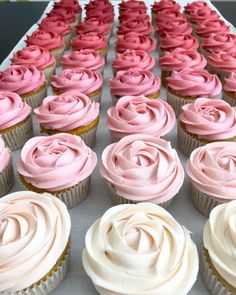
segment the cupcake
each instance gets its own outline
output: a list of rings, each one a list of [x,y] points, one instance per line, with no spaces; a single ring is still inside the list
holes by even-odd
[[[41,72],[34,66],[28,65],[30,66],[20,65],[13,65],[3,70],[5,71],[0,71],[0,91],[14,92],[20,95],[23,101],[28,104],[33,108],[34,108],[40,105],[47,92],[47,82],[45,76],[45,74]]]
[[[114,204],[127,203],[136,203],[148,201],[159,205],[165,208],[169,206],[175,195],[179,192],[184,180],[184,171],[176,152],[171,146],[170,142],[164,140],[150,135],[143,134],[128,135],[116,143],[107,146],[103,152],[100,167],[100,173],[106,180],[110,189]]]
[[[116,76],[110,80],[110,87],[113,104],[114,106],[118,100],[123,96],[131,95],[132,96],[144,95],[151,99],[155,99],[159,97],[160,93],[160,78],[149,71],[136,68],[132,68],[126,71],[121,71],[117,72]]]
[[[101,101],[102,89],[103,79],[102,75],[98,72],[94,72],[86,69],[65,69],[57,76],[53,76],[51,84],[54,94],[58,95],[70,91],[75,91],[80,92],[88,96],[91,100],[99,102]]]
[[[185,104],[182,108],[182,112],[179,119],[178,132],[177,142],[178,146],[182,153],[189,157],[191,153],[194,149],[204,145],[208,143],[219,141],[236,141],[236,109],[232,107],[226,102],[222,100],[215,99],[201,98],[197,98],[193,103]]]
[[[83,68],[87,69],[91,71],[95,71],[99,72],[103,75],[104,68],[105,66],[105,62],[104,58],[93,49],[80,49],[82,50],[71,52],[73,53],[65,54],[62,56],[61,65],[63,69],[76,69]]]
[[[194,204],[199,211],[206,216],[208,216],[213,208],[218,205],[236,199],[234,183],[236,175],[236,171],[234,170],[236,151],[236,142],[223,142],[214,142],[198,148],[192,152],[186,166],[186,171],[190,179],[191,189],[191,197]]]
[[[236,106],[236,72],[232,72],[234,73],[230,73],[224,80],[225,81],[223,87],[223,94],[222,98],[228,103],[232,106]]]
[[[161,42],[161,38],[163,38],[169,35],[173,35],[180,34],[190,35],[192,33],[192,29],[190,25],[185,19],[180,19],[182,20],[173,20],[167,21],[163,23],[159,23],[156,30],[157,38],[158,36]]]
[[[200,8],[189,13],[188,18],[191,24],[194,29],[206,20],[211,21],[219,20],[220,16],[219,15],[216,11],[209,8],[203,7],[205,8]]]
[[[115,16],[113,6],[112,8],[107,10],[108,9],[99,8],[99,4],[98,4],[95,9],[87,10],[86,13],[86,19],[93,18],[93,17],[97,17],[98,19],[102,20],[106,23],[108,23],[112,32],[114,19]],[[97,4],[99,1],[96,1]]]
[[[155,63],[155,58],[144,51],[142,50],[128,50],[121,54],[117,54],[117,56],[112,63],[113,73],[115,76],[118,71],[125,71],[131,68],[139,68],[144,70],[148,70],[152,71],[154,69],[156,62]]]
[[[124,10],[125,11],[127,10],[125,9],[130,9],[138,11],[147,12],[147,4],[146,6],[145,1],[139,0],[130,0],[128,1],[123,1],[120,3],[119,4],[119,13],[122,14]]]
[[[85,242],[85,248],[82,255],[83,266],[87,274],[90,278],[99,294],[103,295],[108,294],[124,295],[127,294],[167,294],[184,295],[188,294],[197,278],[199,264],[198,257],[197,247],[191,239],[190,233],[185,227],[180,225],[166,210],[154,204],[148,203],[142,203],[135,205],[132,204],[115,206],[107,210],[102,217],[93,223],[86,233]]]
[[[39,47],[35,45],[31,45],[13,53],[12,62],[13,65],[30,66],[34,66],[39,70],[44,73],[46,78],[49,83],[50,81],[52,76],[54,72],[56,66],[56,62],[54,56],[52,56],[49,52],[49,50],[43,47]]]
[[[97,159],[96,154],[89,147],[88,148],[80,137],[66,133],[59,133],[51,136],[42,136],[34,137],[27,141],[22,150],[17,164],[17,168],[22,185],[29,190],[40,193],[49,192],[64,202],[68,208],[76,207],[89,193],[90,185],[90,177],[96,165]]]
[[[125,96],[121,98],[115,106],[108,109],[107,114],[107,128],[109,129],[111,136],[113,142],[117,141],[122,138],[128,135],[137,134],[146,134],[151,135],[157,137],[163,137],[172,130],[175,124],[175,115],[173,109],[164,101],[160,99],[158,100],[151,100],[141,94],[140,96]]]
[[[236,201],[233,201],[228,204],[222,204],[213,209],[207,222],[204,228],[203,237],[202,266],[202,278],[211,294],[235,294],[236,289],[235,260],[235,253],[236,249],[235,242],[235,223],[234,223],[236,215]]]
[[[12,158],[10,150],[6,147],[4,142],[0,137],[0,197],[4,196],[4,195],[10,191],[14,183],[14,175],[12,163]]]
[[[184,8],[184,13],[188,16],[190,13],[195,11],[196,10],[201,9],[205,9],[203,8],[207,9],[209,8],[208,3],[203,1],[193,1],[195,2],[191,2],[187,4]]]
[[[85,3],[85,8],[86,12],[92,11],[96,11],[96,10],[100,12],[100,11],[104,11],[108,12],[114,16],[114,7],[110,1],[108,0],[92,0],[94,1],[89,1],[86,5]]]
[[[160,61],[162,84],[164,86],[166,86],[167,82],[167,77],[171,76],[172,71],[180,71],[184,69],[185,68],[190,68],[198,70],[204,69],[207,64],[205,57],[193,49],[186,50],[181,48],[177,48],[171,52],[166,52],[164,56],[160,58],[159,63]]]
[[[179,72],[173,71],[170,77],[167,78],[167,101],[172,107],[175,111],[177,117],[180,115],[182,106],[188,103],[194,102],[197,98],[201,97],[214,98],[221,98],[222,85],[217,75],[211,74],[205,70],[198,70],[189,68],[185,68]]]
[[[151,8],[152,16],[152,21],[154,22],[158,14],[163,10],[167,11],[170,10],[179,12],[181,7],[176,1],[172,0],[163,0],[156,2],[155,0]]]
[[[90,32],[82,34],[81,34],[72,39],[71,43],[71,47],[73,51],[77,51],[81,49],[93,49],[98,53],[105,58],[106,58],[108,47],[107,39],[105,37],[94,32]]]
[[[41,23],[39,25],[39,29],[46,31],[54,31],[60,35],[64,38],[65,45],[65,49],[69,49],[70,45],[71,35],[71,28],[68,22],[64,21],[60,16],[47,16],[47,17],[42,19]]]
[[[178,10],[172,9],[162,9],[155,18],[154,21],[154,27],[156,28],[164,23],[172,21],[178,21],[185,20],[186,22],[186,18],[185,15]]]
[[[129,49],[136,50],[142,50],[148,53],[150,53],[154,51],[156,47],[157,43],[156,42],[152,37],[144,35],[135,32],[131,32],[124,35],[119,35],[116,42],[116,50],[118,53],[122,53]]]
[[[137,17],[141,20],[150,21],[150,17],[149,16],[146,12],[132,9],[133,8],[129,8],[124,11],[121,12],[123,13],[119,15],[118,19],[121,24],[123,21],[127,21],[131,18],[135,18]]]
[[[0,251],[5,254],[1,256],[0,269],[0,276],[1,280],[0,287],[1,294],[40,294],[45,295],[50,293],[57,288],[65,276],[69,264],[71,220],[65,205],[61,201],[49,194],[39,194],[27,191],[19,191],[7,195],[0,199],[0,210],[1,214],[0,221],[1,226],[0,247]]]
[[[133,17],[125,21],[123,21],[118,28],[118,32],[117,30],[118,35],[123,35],[131,32],[135,32],[140,34],[150,36],[154,31],[153,27],[150,21],[142,18],[137,17]]]
[[[37,30],[33,32],[31,36],[27,36],[27,45],[36,45],[40,47],[44,47],[48,49],[51,54],[55,57],[56,61],[56,65],[59,66],[61,57],[65,49],[65,45],[64,38],[60,35],[54,31]]]
[[[77,20],[80,22],[81,19],[82,9],[78,1],[76,0],[60,0],[60,2],[55,2],[54,5],[54,9],[68,9],[74,12],[76,15]]]
[[[62,132],[67,133],[73,134],[81,137],[87,146],[92,147],[94,146],[96,142],[96,130],[98,125],[99,119],[99,103],[92,101],[85,95],[76,91],[72,92],[67,92],[58,96],[49,96],[44,99],[41,106],[34,110],[35,116],[36,121],[40,124],[41,131],[45,134],[50,135]]]
[[[60,7],[62,8],[54,8],[49,12],[48,16],[58,16],[62,18],[65,22],[69,23],[72,30],[72,35],[74,34],[76,30],[76,26],[78,25],[79,20],[76,15],[76,14],[73,9],[68,8],[64,8]]]

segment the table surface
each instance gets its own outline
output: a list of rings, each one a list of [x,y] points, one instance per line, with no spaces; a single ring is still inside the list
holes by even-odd
[[[96,295],[97,293],[88,277],[84,271],[82,265],[81,253],[84,247],[84,239],[86,231],[92,223],[104,213],[106,209],[110,208],[112,204],[108,188],[104,180],[100,175],[97,167],[92,176],[92,182],[90,194],[80,205],[70,211],[72,222],[72,240],[71,263],[65,280],[53,294],[59,295],[63,295],[67,294],[71,295],[75,294],[86,295]],[[0,10],[0,25],[5,17],[5,24],[10,20],[5,16],[10,13],[11,19],[18,18],[14,20],[15,26],[9,22],[9,26],[8,35],[11,35],[12,41],[8,48],[6,43],[4,49],[8,49],[4,54],[1,47],[1,59],[6,56],[30,26],[37,21],[46,6],[46,3],[3,3]],[[186,176],[184,185],[168,210],[177,220],[181,224],[185,225],[192,233],[192,238],[196,242],[200,254],[202,239],[202,230],[207,219],[195,209],[189,198],[189,191],[188,180]],[[102,98],[101,117],[97,134],[97,144],[95,148],[99,161],[104,148],[111,143],[108,131],[105,125],[106,109],[111,106],[111,101],[108,86],[109,79],[112,75],[111,68],[111,63],[114,58],[114,47],[115,35],[110,41],[110,49],[108,54],[108,58],[104,74],[104,82]],[[199,274],[197,282],[189,293],[189,295],[210,295],[205,287]],[[176,127],[168,136],[172,144],[176,149],[180,157],[182,164],[185,165],[186,159],[177,148],[176,139]],[[13,153],[14,167],[19,156],[20,152],[19,150]],[[34,121],[34,136],[40,135],[38,126]],[[20,33],[20,28],[15,29],[17,23],[24,23],[24,30]],[[12,191],[21,190],[21,187],[17,180]],[[165,99],[166,95],[164,90],[162,89],[161,97]],[[157,68],[154,73],[160,74],[160,70]],[[6,35],[2,29],[0,35]],[[19,11],[25,15],[18,15]],[[224,4],[223,7],[227,6],[228,4]],[[27,27],[25,24],[27,18]],[[157,58],[156,52],[154,57]],[[173,295],[171,294],[162,294],[165,295]],[[229,5],[233,5],[230,1]],[[221,3],[217,2],[216,5]],[[233,3],[234,7],[236,3]]]

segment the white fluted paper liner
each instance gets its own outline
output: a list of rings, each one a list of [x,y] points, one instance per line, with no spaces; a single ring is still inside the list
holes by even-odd
[[[110,95],[111,95],[112,102],[112,106],[115,106],[117,103],[119,99],[120,98],[117,98],[114,94],[113,96],[112,91]]]
[[[4,133],[1,134],[4,141],[7,147],[8,146],[11,150],[15,150],[18,149],[24,145],[26,141],[32,137],[33,135],[33,129],[32,120],[32,116],[30,115],[24,122],[19,124],[20,125],[16,127],[9,130]]]
[[[111,183],[107,182],[110,190],[111,191],[111,195],[112,199],[114,205],[125,204],[136,204],[142,202],[148,202],[148,200],[144,200],[139,202],[127,199],[117,194],[115,188]],[[173,198],[165,202],[158,204],[156,205],[158,205],[165,209],[169,207],[172,202]],[[149,202],[151,202],[150,200]]]
[[[44,72],[47,82],[50,83],[51,81],[52,75],[54,74],[56,66],[55,62],[53,65],[46,68],[41,71]]]
[[[236,106],[236,95],[235,97],[235,98],[234,98],[227,94],[227,92],[223,91],[223,94],[222,99],[228,103],[232,106]]]
[[[100,91],[95,95],[90,95],[89,93],[88,97],[93,101],[99,102],[100,103],[101,102],[102,90],[101,88]]]
[[[201,272],[203,280],[207,288],[210,292],[213,295],[233,295],[233,293],[226,288],[217,276],[212,270],[211,267],[208,262],[207,259],[205,251],[207,250],[203,249],[202,251],[202,255]]]
[[[41,89],[35,93],[31,95],[25,96],[22,97],[23,101],[25,102],[32,107],[32,109],[36,108],[41,105],[43,100],[47,95],[47,82],[46,82],[42,89]]]
[[[12,160],[11,158],[7,166],[0,174],[0,197],[4,196],[4,195],[10,191],[14,183],[14,174],[13,169]]]
[[[72,38],[72,34],[70,32],[68,35],[67,33],[64,37],[65,46],[65,50],[69,50],[70,48],[70,43]]]
[[[88,131],[85,133],[80,135],[80,136],[85,143],[85,144],[91,148],[95,146],[96,144],[96,133],[98,124],[97,126],[96,124],[96,126],[92,128]]]
[[[209,217],[210,213],[214,207],[215,207],[220,204],[221,204],[216,198],[212,197],[209,195],[200,191],[190,182],[191,194],[191,198],[194,205],[202,214],[208,217]]]
[[[54,49],[56,50],[51,50],[50,53],[55,57],[56,61],[56,65],[57,67],[60,66],[60,62],[63,54],[65,50],[65,44],[62,48]]]

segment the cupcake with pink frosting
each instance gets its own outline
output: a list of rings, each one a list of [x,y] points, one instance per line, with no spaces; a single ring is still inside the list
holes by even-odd
[[[49,96],[44,99],[41,106],[34,110],[35,116],[36,121],[40,124],[41,132],[51,135],[62,132],[80,136],[88,147],[93,147],[96,142],[96,132],[99,120],[99,103],[92,101],[85,95],[76,91],[72,91],[70,92],[66,92],[58,96]]]
[[[110,80],[110,87],[113,105],[115,105],[118,100],[123,96],[133,96],[144,95],[151,99],[155,99],[159,97],[160,93],[160,78],[149,71],[136,68],[132,68],[126,71],[121,71],[117,72],[116,76]]]
[[[220,16],[219,15],[216,11],[209,8],[202,8],[195,10],[189,13],[188,17],[191,24],[194,29],[206,20],[211,21],[219,20]]]
[[[76,0],[60,0],[60,2],[55,2],[54,5],[53,9],[68,9],[74,12],[76,15],[77,20],[80,21],[81,19],[82,9],[78,1]]]
[[[178,132],[177,141],[179,148],[183,154],[189,157],[191,153],[194,149],[204,145],[208,143],[219,141],[236,141],[236,108],[231,106],[226,102],[222,100],[217,99],[201,98],[197,98],[193,103],[185,104],[182,108],[182,112],[179,118]]]
[[[59,75],[53,76],[51,84],[54,94],[58,95],[67,92],[71,91],[75,91],[80,92],[88,96],[91,100],[99,102],[101,101],[103,78],[100,73],[81,68],[82,69],[66,69],[62,71]]]
[[[156,63],[154,57],[150,55],[146,52],[142,50],[133,50],[127,49],[124,53],[120,54],[117,54],[117,56],[112,63],[113,73],[115,76],[118,71],[125,71],[131,68],[140,68],[140,69],[152,71],[154,68]]]
[[[96,17],[104,22],[109,24],[111,30],[112,32],[114,20],[115,15],[113,9],[105,9],[99,8],[99,5],[97,5],[96,9],[87,10],[86,13],[86,20],[91,18]],[[97,3],[99,2],[97,1],[96,1]]]
[[[162,72],[161,71],[162,85],[166,87],[167,81],[167,77],[171,76],[172,71],[180,71],[185,68],[190,68],[199,70],[200,69],[204,69],[207,64],[205,57],[193,49],[190,49],[186,50],[181,48],[177,48],[171,52],[166,52],[164,56],[160,58],[159,63],[160,61],[160,65]]]
[[[154,20],[154,26],[155,30],[157,28],[164,23],[174,21],[182,21],[182,20],[186,21],[186,19],[185,15],[178,10],[172,9],[164,9],[160,11]]]
[[[167,78],[167,102],[171,105],[174,110],[177,117],[180,115],[182,106],[188,103],[194,102],[197,98],[201,97],[212,98],[221,98],[222,85],[217,75],[211,74],[205,70],[198,70],[189,68],[185,68],[180,71],[173,71],[170,77]]]
[[[150,135],[143,134],[128,135],[116,143],[107,146],[103,152],[100,167],[100,173],[106,180],[111,191],[113,202],[116,204],[127,203],[151,202],[166,208],[169,206],[174,196],[179,192],[184,180],[184,170],[181,164],[178,156],[176,152],[171,146],[170,142],[164,140]]]
[[[118,35],[122,35],[126,34],[130,32],[136,32],[141,34],[144,35],[150,36],[154,31],[154,29],[150,21],[148,20],[137,17],[133,18],[131,18],[126,21],[123,21],[118,28],[118,32],[117,30]]]
[[[152,20],[154,23],[157,16],[161,11],[166,10],[164,11],[170,10],[179,12],[181,7],[176,1],[172,0],[163,0],[156,2],[156,0],[153,4],[151,8],[152,16]]]
[[[18,94],[12,92],[4,91],[0,91],[0,119],[1,117],[0,126],[0,135],[7,145],[11,150],[15,150],[23,146],[26,141],[33,136],[33,132],[31,111],[31,107],[22,100]]]
[[[13,53],[12,62],[13,65],[30,66],[35,66],[36,68],[44,73],[46,78],[49,83],[51,78],[51,77],[54,72],[56,65],[55,57],[50,54],[49,50],[43,47],[39,47],[35,45],[31,45],[31,46],[24,47],[24,48],[20,50]]]
[[[4,195],[10,191],[14,183],[14,175],[12,161],[12,157],[10,149],[5,146],[5,143],[1,137],[0,138],[0,197],[4,196]],[[0,103],[1,105],[1,101]]]
[[[160,40],[168,35],[172,35],[181,34],[189,35],[192,33],[192,29],[190,25],[185,19],[177,20],[174,19],[174,20],[167,21],[163,23],[158,24],[158,26],[156,30],[156,33],[159,40]]]
[[[235,190],[236,190],[234,185],[236,176],[235,168],[236,148],[236,143],[234,142],[223,141],[223,142],[210,143],[194,150],[191,154],[186,166],[186,171],[190,179],[191,191],[191,197],[194,204],[199,211],[206,216],[208,216],[214,207],[220,204],[224,204],[236,199]]]
[[[64,21],[70,25],[72,31],[72,35],[74,34],[76,30],[76,26],[77,26],[79,21],[74,10],[73,12],[73,9],[67,8],[57,7],[59,8],[54,8],[49,12],[48,16],[57,16],[61,17]]]
[[[64,202],[68,208],[76,207],[89,193],[91,176],[97,162],[97,155],[89,147],[88,148],[80,137],[66,133],[59,133],[51,136],[42,136],[34,137],[27,141],[22,150],[17,163],[17,168],[20,180],[23,186],[30,190],[38,193],[49,192]]]
[[[163,137],[170,132],[173,128],[175,124],[175,114],[173,110],[168,103],[160,99],[156,100],[151,100],[146,97],[142,95],[137,96],[125,96],[120,99],[115,106],[108,109],[107,114],[107,128],[109,129],[111,136],[113,142],[117,141],[124,137],[128,135],[137,134],[146,134],[151,135],[157,137]]]
[[[46,95],[47,91],[47,83],[46,78],[44,73],[39,71],[35,66],[13,65],[0,72],[0,91],[14,92],[20,95],[23,101],[30,105],[33,108],[39,106]]]
[[[71,52],[73,53],[65,54],[62,56],[61,65],[63,69],[75,69],[84,68],[92,71],[96,71],[101,73],[102,75],[104,70],[105,62],[104,58],[93,49],[80,49],[82,50]]]
[[[147,6],[144,1],[140,0],[130,0],[128,1],[123,1],[120,3],[119,4],[119,10],[120,14],[127,9],[137,10],[138,11],[147,12]]]
[[[134,10],[130,8],[122,12],[123,13],[119,15],[118,19],[120,22],[121,24],[123,21],[127,21],[131,18],[135,18],[137,17],[141,20],[150,21],[150,17],[149,16],[146,12],[137,10]]]
[[[191,2],[187,4],[184,8],[184,13],[188,16],[190,13],[195,11],[199,9],[205,9],[203,8],[207,9],[209,8],[208,3],[203,1],[193,1],[195,2]]]
[[[223,96],[222,98],[232,106],[236,106],[236,72],[232,72],[224,78],[223,92]]]

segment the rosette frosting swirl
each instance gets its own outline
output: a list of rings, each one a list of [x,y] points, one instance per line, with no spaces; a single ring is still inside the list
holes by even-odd
[[[232,72],[234,73],[229,73],[231,74],[227,77],[226,77],[224,81],[225,81],[224,85],[223,87],[225,91],[232,92],[236,92],[236,72]]]
[[[208,63],[211,67],[216,68],[222,71],[227,72],[235,72],[236,70],[236,50],[235,52],[229,53],[225,52],[213,53],[208,57]]]
[[[168,9],[164,9],[159,12],[158,13],[155,18],[155,23],[157,27],[161,24],[167,22],[171,21],[175,21],[186,20],[186,19],[185,15],[178,10],[172,8],[170,9],[166,8]]]
[[[213,141],[216,140],[223,140],[232,138],[236,136],[236,108],[232,107],[226,102],[218,99],[198,98],[192,103],[182,106],[182,113],[180,116],[180,121],[184,124],[186,129],[189,133],[197,135],[200,138]]]
[[[122,14],[120,14],[118,18],[120,22],[126,21],[130,19],[130,18],[134,18],[138,17],[141,21],[141,19],[148,21],[146,20],[150,20],[149,14],[148,16],[147,13],[143,11],[135,10],[130,8],[123,11],[122,10]]]
[[[180,34],[176,34],[178,35],[168,35],[165,37],[161,39],[160,46],[161,51],[166,51],[170,52],[177,48],[182,48],[186,50],[190,49],[197,50],[199,47],[199,42],[194,36],[190,35]]]
[[[119,9],[120,13],[121,13],[127,9],[133,9],[133,10],[146,12],[147,10],[147,6],[144,1],[138,0],[130,0],[128,1],[123,1],[120,3],[119,4]]]
[[[11,158],[11,156],[9,148],[6,147],[4,142],[3,139],[0,138],[0,173],[2,173],[8,165]],[[1,105],[1,101],[0,103]]]
[[[71,226],[70,217],[65,205],[57,198],[49,194],[39,194],[29,191],[20,191],[5,196],[0,199],[0,252],[1,256],[0,267],[0,293],[15,293],[29,287],[43,278],[55,265],[65,249],[68,243]]]
[[[97,159],[96,154],[89,147],[88,148],[80,137],[66,133],[59,133],[51,136],[40,136],[32,138],[26,142],[22,149],[17,165],[18,172],[24,177],[25,181],[40,189],[46,190],[52,192],[54,192],[69,188],[77,184],[90,176],[96,165]]]
[[[156,137],[161,137],[165,135],[173,129],[175,122],[175,114],[173,110],[168,103],[160,99],[156,100],[151,100],[143,96],[124,96],[117,102],[116,106],[109,108],[107,112],[108,119],[107,120],[107,126],[108,128],[116,138],[121,138],[127,135],[136,134],[147,134],[152,135]]]
[[[93,18],[91,17],[96,17],[102,20],[106,23],[110,23],[109,24],[113,23],[115,15],[113,9],[114,8],[108,9],[99,9],[99,6],[97,6],[96,9],[88,10],[86,12],[86,19]]]
[[[173,0],[163,0],[156,2],[156,0],[152,6],[152,13],[155,13],[156,14],[165,9],[172,9],[178,11],[180,11],[181,6],[175,1]]]
[[[225,281],[235,288],[236,288],[236,258],[235,251],[236,253],[235,232],[236,206],[236,201],[233,201],[227,204],[223,204],[216,207],[212,210],[209,219],[204,227],[203,238],[203,242],[205,249],[207,249],[210,259],[215,268]]]
[[[154,30],[152,25],[150,21],[142,18],[140,18],[137,16],[138,17],[133,17],[127,20],[122,22],[118,29],[118,34],[124,35],[130,32],[135,32],[139,33],[143,35],[147,35],[149,36]]]
[[[62,8],[63,7],[59,8],[53,8],[48,15],[51,16],[58,16],[62,17],[65,22],[70,23],[74,22],[76,17],[76,14],[74,10],[69,8],[64,8],[66,7]]]
[[[174,19],[174,20],[167,21],[163,23],[159,23],[157,29],[157,35],[161,36],[159,37],[164,37],[168,35],[172,35],[181,34],[189,35],[192,33],[192,29],[189,23],[185,19],[177,20]]]
[[[214,197],[218,199],[221,203],[224,202],[235,199],[236,188],[235,184],[236,172],[236,142],[215,142],[199,148],[194,150],[191,155],[187,163],[186,167],[186,171],[191,180],[196,188],[202,192]]]
[[[58,76],[54,76],[53,75],[51,84],[55,89],[61,93],[67,92],[70,91],[76,91],[81,92],[85,94],[90,94],[98,90],[102,87],[103,82],[103,78],[102,75],[98,72],[94,72],[87,69],[65,69]]]
[[[203,46],[203,49],[210,53],[219,53],[223,51],[226,52],[236,52],[236,35],[228,33],[225,33],[221,34],[213,34],[204,40]]]
[[[110,32],[110,28],[109,24],[105,22],[101,19],[96,17],[92,17],[80,23],[79,24],[77,27],[77,34],[82,34],[90,32],[95,32],[104,36],[108,35]]]
[[[56,8],[70,9],[76,13],[81,13],[82,11],[82,9],[77,0],[60,0],[60,2],[55,2],[54,4],[54,8],[55,8],[58,9]]]
[[[206,9],[210,7],[208,6],[207,2],[201,1],[195,1],[191,3],[189,3],[184,7],[185,9],[185,13],[189,14],[190,13],[196,10],[205,8]]]
[[[196,246],[191,239],[189,231],[183,227],[164,209],[156,205],[149,203],[141,203],[136,205],[120,205],[113,207],[106,211],[104,215],[93,224],[86,233],[85,244],[86,247],[83,252],[83,265],[88,275],[92,280],[96,288],[101,295],[109,294],[124,295],[128,294],[133,295],[142,295],[167,294],[186,295],[192,287],[197,278],[198,266],[198,255]]]
[[[70,24],[66,22],[59,16],[49,16],[45,18],[44,18],[39,25],[39,28],[46,31],[54,31],[58,33],[60,35],[64,36],[68,34],[70,34],[71,30]]]
[[[198,24],[196,28],[196,34],[202,38],[207,38],[212,34],[216,34],[229,33],[230,31],[230,27],[227,25],[226,25],[224,21],[219,19],[220,20],[209,20],[207,19],[203,22]]]
[[[85,7],[86,11],[93,10],[104,10],[113,11],[114,9],[113,5],[108,1],[110,0],[94,0],[92,1],[88,2],[90,3],[85,4]]]
[[[76,91],[77,92],[67,92],[58,96],[49,96],[44,99],[41,106],[34,110],[36,119],[43,127],[50,130],[69,131],[77,128],[82,126],[86,126],[94,121],[99,115],[99,103],[92,101],[85,95]]]
[[[183,184],[184,176],[184,171],[176,152],[167,141],[149,135],[141,134],[136,134],[124,137],[119,142],[107,146],[103,152],[100,168],[101,175],[110,183],[115,187],[117,194],[134,201],[150,201],[159,204],[167,201],[176,195]]]
[[[107,47],[107,40],[104,36],[100,35],[95,32],[90,32],[82,34],[81,34],[72,39],[71,44],[73,50],[86,49],[95,49],[93,50],[106,49]]]
[[[209,8],[204,7],[193,11],[189,13],[189,16],[190,22],[198,25],[203,22],[207,19],[208,20],[217,20],[219,19],[219,15],[216,11]]]
[[[31,36],[27,36],[27,45],[36,45],[40,47],[44,47],[48,49],[48,50],[52,50],[60,48],[64,46],[64,41],[63,37],[56,32],[54,31],[45,31],[40,29],[33,32]]]

